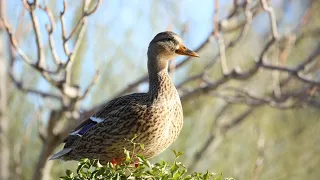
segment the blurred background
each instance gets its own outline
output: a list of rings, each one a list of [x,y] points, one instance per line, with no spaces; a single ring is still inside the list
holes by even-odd
[[[62,147],[61,142],[74,126],[92,114],[102,105],[115,97],[132,92],[144,92],[148,90],[147,81],[146,54],[149,42],[160,31],[170,30],[179,34],[190,49],[198,52],[201,58],[192,58],[180,57],[171,61],[169,69],[170,74],[178,89],[184,109],[184,127],[177,141],[167,150],[151,161],[164,160],[172,161],[174,155],[169,149],[185,152],[180,160],[188,167],[189,171],[214,172],[238,179],[260,179],[264,180],[297,179],[318,179],[320,175],[320,56],[320,0],[184,0],[178,1],[164,0],[118,1],[106,0],[58,1],[42,0],[0,0],[0,40],[0,158],[0,179],[58,179],[67,168],[75,170],[77,162],[47,161],[48,157]]]

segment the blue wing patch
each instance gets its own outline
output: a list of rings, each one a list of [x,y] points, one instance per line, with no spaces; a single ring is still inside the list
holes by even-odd
[[[80,124],[78,128],[75,129],[78,129],[73,132],[68,135],[73,135],[80,136],[80,137],[86,133],[90,128],[99,123],[99,122],[94,121],[90,118],[86,121],[85,121],[81,124]]]
[[[97,124],[97,122],[91,121],[91,122],[82,128],[77,134],[81,136],[87,132],[91,127]]]

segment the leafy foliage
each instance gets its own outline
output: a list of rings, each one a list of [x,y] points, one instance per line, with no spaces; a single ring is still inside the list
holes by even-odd
[[[126,159],[124,163],[120,165],[113,165],[111,162],[104,166],[100,164],[98,160],[83,159],[79,162],[76,176],[70,169],[66,170],[66,175],[59,178],[62,180],[91,180],[110,179],[114,180],[127,179],[148,179],[171,180],[223,180],[222,174],[208,173],[210,172],[203,173],[195,172],[188,175],[186,167],[182,163],[177,161],[179,156],[182,155],[182,152],[173,151],[175,155],[175,161],[171,164],[167,162],[163,161],[157,162],[159,163],[152,164],[141,155],[131,156],[129,151],[125,150],[124,152],[126,155]],[[133,159],[137,159],[137,164],[134,163]],[[234,178],[224,178],[230,180]]]

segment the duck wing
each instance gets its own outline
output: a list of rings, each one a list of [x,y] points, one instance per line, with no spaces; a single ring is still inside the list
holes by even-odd
[[[108,121],[113,120],[117,121],[120,118],[109,118],[112,117],[116,117],[122,114],[123,114],[127,113],[123,111],[130,109],[130,106],[135,105],[142,105],[146,103],[146,93],[134,93],[117,98],[110,101],[102,107],[102,108],[89,118],[81,122],[64,140],[65,145],[63,149],[51,157],[50,160],[55,159],[63,159],[63,156],[68,153],[72,150],[72,146],[75,141],[82,138],[82,136],[86,134],[90,129],[95,128],[97,124],[101,123],[108,119]],[[111,123],[115,125],[116,122]]]

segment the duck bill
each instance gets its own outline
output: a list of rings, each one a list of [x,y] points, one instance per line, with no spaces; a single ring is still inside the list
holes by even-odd
[[[180,45],[179,49],[178,49],[175,51],[177,54],[189,56],[194,57],[199,57],[199,55],[195,52],[190,50],[184,46],[182,45]]]

